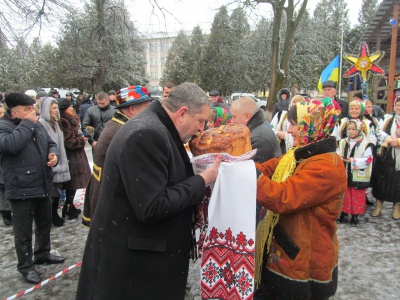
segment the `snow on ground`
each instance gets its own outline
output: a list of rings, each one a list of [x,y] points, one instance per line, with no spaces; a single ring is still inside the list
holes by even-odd
[[[396,221],[391,218],[392,209],[390,203],[385,203],[381,217],[377,218],[369,217],[372,207],[368,207],[365,215],[360,218],[360,224],[356,227],[351,227],[347,224],[338,224],[338,234],[340,246],[339,271],[339,281],[337,293],[330,299],[341,300],[353,299],[362,300],[373,299],[394,300],[400,299],[400,221]],[[53,227],[51,233],[52,249],[67,259],[62,265],[40,265],[35,268],[44,280],[68,267],[81,261],[88,231],[81,223],[80,218],[72,220],[66,220],[64,227]],[[5,227],[0,219],[0,299],[6,298],[34,286],[25,282],[22,276],[16,269],[17,262],[14,247],[13,232],[11,227]],[[22,296],[21,299],[56,299],[64,300],[75,299],[76,289],[80,271],[80,267],[76,267],[65,274],[27,295]],[[191,263],[190,267],[186,300],[200,300],[199,273],[200,260],[195,263]],[[80,192],[74,202],[82,208],[79,198]],[[88,156],[91,161],[91,151],[87,149]]]

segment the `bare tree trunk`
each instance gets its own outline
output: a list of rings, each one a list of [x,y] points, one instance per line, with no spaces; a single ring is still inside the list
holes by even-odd
[[[268,101],[266,110],[272,111],[277,100],[276,95],[278,91],[282,85],[284,76],[280,69],[280,35],[282,16],[284,5],[287,0],[277,0],[275,1],[264,1],[271,3],[274,13],[273,25],[272,34],[272,48],[271,71],[271,79],[270,84]]]
[[[305,11],[308,0],[304,0],[300,9],[296,17],[294,15],[295,9],[294,0],[258,0],[254,0],[259,3],[269,3],[273,6],[274,15],[272,33],[272,47],[271,70],[271,78],[269,92],[268,102],[266,110],[272,111],[277,100],[277,92],[283,87],[285,79],[285,74],[287,73],[292,50],[295,30],[296,30]],[[286,13],[287,25],[283,49],[280,48],[280,42],[281,24],[284,10]],[[288,1],[287,7],[285,7],[286,1]]]

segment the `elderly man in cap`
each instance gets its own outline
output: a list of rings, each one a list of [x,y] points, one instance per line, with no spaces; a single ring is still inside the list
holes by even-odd
[[[226,104],[223,103],[222,97],[220,97],[220,94],[218,90],[212,90],[209,94],[210,103],[212,108],[216,107],[227,108],[228,108]]]
[[[130,119],[145,109],[154,98],[148,97],[148,90],[144,87],[139,85],[135,86],[130,86],[117,91],[116,105],[117,110],[112,119],[108,122],[101,135],[98,141],[94,155],[92,175],[86,189],[82,222],[86,226],[90,227],[91,220],[95,211],[99,196],[102,176],[102,171],[107,151],[112,139],[122,126]]]
[[[5,195],[10,201],[13,213],[14,231],[14,239],[18,262],[17,269],[24,277],[27,282],[36,284],[40,282],[40,278],[34,267],[34,264],[56,264],[64,262],[64,258],[50,254],[51,206],[51,200],[50,196],[53,188],[53,182],[52,167],[57,165],[60,153],[55,142],[51,140],[44,127],[39,123],[34,108],[36,102],[33,98],[21,93],[10,93],[5,100],[8,108],[4,118],[0,120],[0,152],[2,156],[2,162],[5,190]],[[35,220],[35,248],[32,256],[32,225]],[[34,254],[35,262],[31,259]]]
[[[189,255],[193,249],[192,225],[194,208],[204,197],[206,185],[215,182],[222,157],[218,157],[211,167],[195,175],[184,145],[192,136],[202,131],[210,112],[209,99],[203,90],[193,83],[184,83],[175,87],[165,101],[152,101],[148,108],[128,121],[116,134],[109,147],[102,172],[103,178],[99,200],[89,233],[83,258],[76,299],[134,299],[147,300],[154,299],[173,300],[184,299],[189,266]]]
[[[349,106],[348,102],[343,100],[336,97],[337,93],[337,87],[336,82],[335,82],[331,80],[328,80],[323,83],[322,88],[323,86],[323,98],[329,97],[336,101],[339,105],[341,109],[341,118],[339,118],[339,120],[344,117],[348,117],[349,107]]]

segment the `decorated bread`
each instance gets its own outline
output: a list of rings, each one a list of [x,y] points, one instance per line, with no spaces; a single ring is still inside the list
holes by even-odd
[[[239,156],[247,152],[252,150],[249,129],[245,125],[229,123],[231,124],[223,125],[217,128],[211,128],[192,138],[189,142],[189,146],[191,151],[194,156],[210,153],[227,153],[233,156]]]

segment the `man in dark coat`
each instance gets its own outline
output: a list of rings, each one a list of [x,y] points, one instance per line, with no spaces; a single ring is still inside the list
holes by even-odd
[[[51,168],[57,165],[60,153],[55,142],[51,140],[46,130],[38,120],[34,107],[36,100],[22,93],[10,93],[5,100],[8,108],[4,118],[0,120],[0,149],[5,189],[5,195],[10,201],[13,213],[14,238],[18,262],[17,269],[24,277],[27,282],[36,284],[40,282],[40,278],[35,270],[32,258],[32,224],[35,220],[35,247],[34,252],[35,264],[54,264],[64,262],[64,258],[50,254],[51,206],[50,196],[53,188],[53,177]]]
[[[148,97],[148,92],[146,88],[139,85],[135,86],[129,86],[118,91],[116,99],[117,109],[112,119],[108,122],[99,139],[96,148],[93,158],[93,171],[90,180],[86,189],[82,222],[86,226],[90,226],[91,219],[95,211],[100,192],[102,172],[107,151],[110,144],[113,138],[120,128],[130,119],[139,113],[147,107],[154,98]]]
[[[258,108],[254,100],[248,97],[243,97],[233,102],[231,108],[232,122],[245,125],[248,127],[251,133],[251,140],[252,148],[257,150],[257,152],[253,159],[256,163],[262,163],[267,161],[272,158],[278,158],[282,153],[277,138],[267,122],[265,114],[263,110]],[[261,206],[257,204],[256,221],[258,223]],[[259,176],[261,172],[257,171],[257,176]]]
[[[223,101],[218,90],[211,90],[209,94],[210,103],[211,107],[217,107],[226,108],[228,109],[227,105],[224,103],[223,102]]]
[[[86,131],[86,127],[90,126],[94,128],[94,135],[89,141],[93,149],[94,149],[102,131],[107,123],[113,116],[116,110],[116,108],[110,105],[110,100],[108,94],[104,92],[97,93],[97,104],[94,106],[89,108],[86,112],[83,119],[82,126],[82,130],[87,137]]]
[[[76,299],[152,299],[175,300],[184,299],[187,278],[192,237],[191,231],[194,206],[202,200],[206,185],[215,181],[221,159],[217,159],[211,167],[197,175],[193,175],[193,169],[184,145],[192,135],[202,131],[210,112],[209,101],[203,90],[193,83],[183,83],[173,89],[169,96],[163,103],[154,100],[148,108],[127,122],[117,133],[109,146],[103,171],[100,197],[93,217],[83,258]]]

